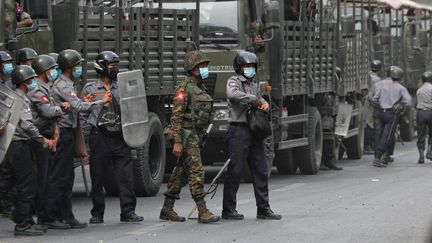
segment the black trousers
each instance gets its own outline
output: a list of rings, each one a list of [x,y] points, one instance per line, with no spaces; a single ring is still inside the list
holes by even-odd
[[[378,110],[375,115],[376,115],[375,121],[374,125],[376,129],[375,151],[378,151],[382,153],[387,153],[388,155],[392,155],[394,151],[395,143],[395,134],[396,126],[398,122],[398,118],[395,112],[391,111],[385,111]]]
[[[47,197],[46,193],[48,178],[48,173],[49,165],[51,157],[51,152],[48,148],[43,148],[43,144],[33,141],[32,140],[31,147],[35,160],[36,169],[37,173],[36,180],[37,190],[36,188],[35,205],[35,211],[39,221],[43,222],[47,221],[46,202]]]
[[[50,222],[56,220],[73,220],[75,217],[72,211],[72,202],[71,204],[72,190],[75,176],[74,171],[75,140],[73,128],[61,128],[56,152],[53,155],[49,165],[47,192],[47,221]]]
[[[108,178],[111,180],[116,180],[119,190],[121,214],[125,216],[135,211],[136,203],[136,197],[134,191],[134,185],[133,164],[130,147],[125,142],[122,136],[118,137],[109,137],[99,132],[97,129],[93,128],[89,138],[90,152],[90,172],[92,183],[92,187],[91,194],[93,206],[91,213],[94,216],[103,217],[105,208],[104,192],[103,189],[105,177],[104,173],[109,163],[113,163],[115,174],[115,178]]]
[[[255,197],[258,210],[263,210],[270,209],[269,203],[268,180],[268,168],[265,154],[263,141],[256,140],[252,135],[247,125],[234,125],[230,124],[227,134],[227,137],[231,162],[228,166],[224,184],[223,203],[223,210],[228,211],[236,208],[236,197],[244,167],[248,163],[252,176]]]
[[[14,220],[17,225],[26,225],[32,223],[33,206],[36,182],[35,184],[36,172],[34,169],[34,163],[32,159],[29,141],[13,141],[10,145],[6,154],[5,159],[2,164],[0,171],[0,193],[3,195],[9,192],[14,185],[16,189],[15,204],[15,208],[13,212],[13,216]]]
[[[417,110],[417,129],[418,137],[417,146],[419,150],[425,150],[425,143],[426,135],[430,135],[429,136],[428,142],[429,146],[432,146],[432,110]]]
[[[375,149],[375,137],[376,129],[367,125],[366,124],[365,131],[364,146],[366,147],[370,147],[371,149]]]

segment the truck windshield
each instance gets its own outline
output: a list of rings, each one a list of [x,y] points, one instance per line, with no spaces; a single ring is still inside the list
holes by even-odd
[[[210,1],[200,1],[200,20],[199,37],[203,44],[213,43],[222,44],[236,44],[238,41],[238,0],[226,0],[220,1],[216,0]],[[163,8],[174,9],[195,9],[197,4],[193,1],[189,2],[182,2],[168,1],[163,3]]]

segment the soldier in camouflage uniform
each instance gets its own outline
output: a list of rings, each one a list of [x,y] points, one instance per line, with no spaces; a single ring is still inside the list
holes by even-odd
[[[204,171],[201,159],[200,150],[201,141],[207,126],[209,125],[212,108],[212,99],[202,84],[202,80],[208,77],[208,67],[209,60],[201,53],[197,51],[193,51],[186,54],[184,64],[185,71],[187,72],[187,77],[177,88],[173,100],[173,106],[171,120],[171,125],[167,128],[166,132],[174,143],[173,154],[178,158],[178,162],[172,173],[167,186],[167,190],[163,207],[160,213],[160,219],[175,221],[185,221],[185,218],[177,215],[173,208],[175,199],[179,199],[179,195],[182,187],[188,183],[190,188],[192,197],[196,202],[198,210],[198,223],[211,223],[219,221],[220,217],[213,215],[207,208],[204,199],[205,195],[204,188]]]

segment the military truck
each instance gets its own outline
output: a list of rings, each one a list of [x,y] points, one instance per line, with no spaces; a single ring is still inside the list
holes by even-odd
[[[165,110],[166,98],[173,94],[176,84],[184,79],[183,62],[184,55],[193,47],[193,42],[197,37],[197,31],[195,27],[195,12],[191,10],[178,10],[162,9],[161,5],[150,6],[150,1],[81,1],[69,0],[52,3],[48,0],[42,1],[24,1],[25,8],[32,16],[34,23],[32,27],[16,30],[15,11],[15,0],[0,0],[1,25],[0,32],[0,48],[6,48],[13,51],[21,47],[33,47],[40,53],[45,53],[53,51],[59,52],[67,48],[72,48],[82,53],[85,60],[83,66],[84,72],[82,85],[88,80],[97,77],[93,67],[93,61],[98,52],[111,49],[120,55],[119,71],[134,70],[142,70],[146,87],[148,118],[149,138],[144,147],[133,149],[133,154],[135,166],[135,190],[137,195],[144,196],[152,196],[158,192],[162,181],[165,169],[165,142],[163,134],[163,128],[167,122]],[[110,194],[117,194],[117,189],[112,168],[108,168],[105,185],[106,191]]]
[[[373,3],[373,12],[372,23],[375,29],[373,37],[374,58],[382,61],[384,67],[383,70],[387,70],[392,65],[397,65],[404,69],[404,76],[403,83],[407,88],[414,100],[415,105],[415,96],[417,88],[421,85],[421,76],[428,66],[430,68],[432,54],[431,51],[431,26],[432,22],[431,7],[429,6],[410,1],[382,1]],[[399,126],[400,136],[402,140],[409,141],[413,139],[415,128],[415,106],[400,119]]]
[[[364,89],[368,89],[368,73],[371,56],[369,41],[370,32],[367,18],[363,3],[353,7],[330,1],[272,1],[266,0],[226,1],[201,1],[196,7],[200,14],[200,50],[206,53],[210,59],[210,77],[205,81],[215,100],[214,128],[204,155],[204,162],[210,164],[225,160],[227,150],[224,143],[228,114],[225,92],[227,79],[234,74],[232,64],[235,54],[246,49],[255,51],[260,60],[257,80],[272,87],[270,92],[266,91],[266,98],[271,104],[271,111],[273,134],[266,142],[269,168],[274,163],[280,173],[295,173],[298,167],[302,174],[317,174],[322,160],[330,160],[346,151],[348,158],[359,159],[363,152],[363,124],[360,109]],[[345,107],[352,106],[352,112],[339,112],[349,126],[345,136],[339,136],[335,129],[342,124],[336,124],[338,107]],[[169,0],[163,3],[166,8],[194,8],[194,2]],[[259,34],[265,45],[259,45],[252,40]],[[361,12],[354,14],[349,11],[358,8]],[[343,71],[336,74],[337,66]],[[339,151],[340,143],[344,149]]]

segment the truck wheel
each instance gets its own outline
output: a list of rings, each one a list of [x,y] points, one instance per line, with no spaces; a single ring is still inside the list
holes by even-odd
[[[344,142],[344,144],[347,150],[346,153],[348,158],[351,159],[359,159],[361,158],[363,154],[364,142],[364,122],[362,117],[361,108],[362,107],[361,102],[357,101],[357,107],[359,111],[356,121],[358,130],[358,134],[349,138],[347,138]]]
[[[152,196],[156,195],[160,188],[163,178],[165,170],[166,152],[165,142],[163,132],[163,127],[158,117],[155,113],[149,112],[149,138],[144,147],[136,149],[137,154],[137,158],[134,162],[135,192],[137,196]]]
[[[281,174],[295,174],[298,168],[297,164],[294,159],[293,154],[293,150],[291,149],[284,149],[286,150],[281,150],[276,152],[275,154],[274,163],[280,175]]]
[[[296,148],[295,152],[296,156],[296,160],[299,162],[298,165],[302,174],[316,174],[320,167],[322,158],[323,140],[322,122],[320,114],[316,107],[310,107],[308,120],[307,127],[308,145],[301,147]]]
[[[270,178],[272,167],[273,167],[274,157],[274,140],[272,135],[265,139],[264,138],[265,154],[266,160],[268,168],[268,175]],[[242,178],[245,183],[251,183],[252,181],[252,176],[248,164],[244,165],[244,166]]]
[[[415,128],[414,123],[414,111],[411,107],[409,111],[409,112],[400,118],[399,125],[400,136],[403,142],[404,141],[412,141],[414,137]]]

